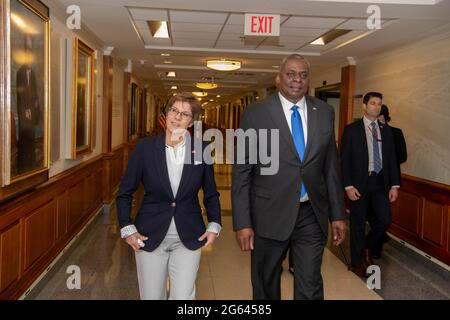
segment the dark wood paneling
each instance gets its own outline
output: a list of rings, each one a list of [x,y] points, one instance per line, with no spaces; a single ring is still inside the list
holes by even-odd
[[[19,278],[20,272],[20,224],[18,223],[7,228],[7,229],[0,231],[0,292],[6,288],[12,283]]]
[[[393,223],[390,228],[390,232],[428,254],[450,265],[449,237],[450,231],[449,217],[450,213],[450,186],[406,175],[402,175],[402,186],[399,195],[398,203],[393,206]]]
[[[444,223],[443,225],[444,220],[445,206],[431,201],[425,201],[424,207],[423,224],[423,239],[431,242],[440,247],[444,247],[443,231],[445,227]]]
[[[400,190],[398,200],[392,206],[392,223],[396,224],[416,236],[420,236],[421,225],[422,201],[418,196]]]
[[[83,217],[84,209],[84,191],[85,187],[84,183],[84,179],[77,181],[76,184],[69,188],[69,202],[68,225],[69,229],[76,225],[79,220]]]
[[[24,270],[26,271],[32,263],[52,247],[55,241],[55,231],[56,201],[51,201],[51,202],[41,207],[24,218],[25,249],[24,254]]]
[[[68,219],[68,192],[66,191],[56,198],[57,208],[57,217],[56,215],[57,220],[56,239],[58,239],[62,237],[67,231]]]

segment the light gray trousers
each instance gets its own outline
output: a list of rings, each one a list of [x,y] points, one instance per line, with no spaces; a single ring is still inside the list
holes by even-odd
[[[182,243],[177,235],[167,235],[162,243],[152,252],[141,250],[135,253],[139,286],[140,296],[142,300],[167,300],[167,276],[169,276],[170,282],[170,291],[169,300],[195,300],[195,283],[201,255],[201,248],[194,251],[187,249]]]

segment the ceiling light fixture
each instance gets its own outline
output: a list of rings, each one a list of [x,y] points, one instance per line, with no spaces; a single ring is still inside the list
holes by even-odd
[[[329,43],[337,38],[350,32],[352,30],[342,29],[334,29],[327,32],[320,37],[310,43],[310,44],[315,45],[325,45]]]
[[[169,71],[171,72],[166,72],[166,76],[169,77],[176,77],[176,73],[173,71]]]
[[[174,86],[171,86],[172,91],[173,90],[177,90],[178,89],[177,86],[173,85]]]
[[[218,87],[218,84],[211,82],[197,82],[196,85],[196,87],[201,89],[206,90],[214,89]]]
[[[198,97],[204,97],[208,95],[208,93],[203,91],[199,91],[195,92],[192,92],[192,94]]]
[[[170,38],[167,22],[165,21],[147,21],[148,26],[153,37],[156,38]]]
[[[159,55],[167,57],[171,55],[168,53],[162,53]]]
[[[241,68],[241,62],[236,60],[218,59],[214,59],[210,60],[207,60],[206,65],[209,68],[214,70],[223,71],[230,71],[237,70]]]

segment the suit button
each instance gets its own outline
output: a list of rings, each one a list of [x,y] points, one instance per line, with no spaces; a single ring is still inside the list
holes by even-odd
[[[174,203],[173,201],[171,204],[172,207],[175,207],[176,205],[175,201]]]

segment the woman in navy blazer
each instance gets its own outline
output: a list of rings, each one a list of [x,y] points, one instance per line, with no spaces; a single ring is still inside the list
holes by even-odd
[[[182,93],[171,97],[166,108],[166,131],[155,137],[140,139],[131,157],[121,183],[117,198],[118,218],[122,237],[135,251],[141,299],[166,299],[166,283],[168,274],[170,281],[170,299],[195,299],[195,282],[200,260],[201,248],[212,244],[221,230],[221,221],[219,197],[214,179],[213,165],[200,160],[193,147],[195,143],[187,130],[199,116],[201,109],[200,103],[191,93]],[[141,183],[144,185],[145,195],[134,222],[131,217],[131,211],[133,195]],[[209,226],[205,228],[197,195],[201,187],[203,191],[203,199]]]

